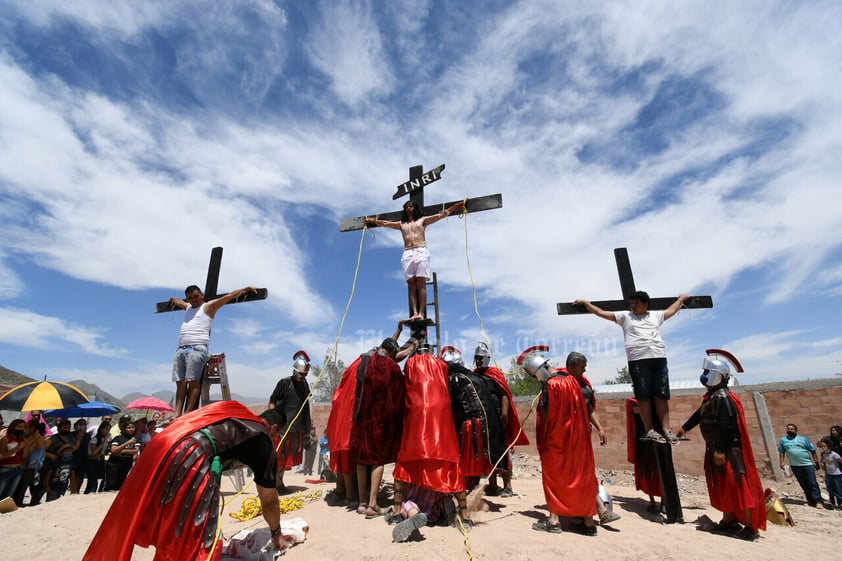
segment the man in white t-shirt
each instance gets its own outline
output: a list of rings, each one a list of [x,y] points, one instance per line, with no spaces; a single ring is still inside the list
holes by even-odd
[[[635,291],[629,299],[630,311],[613,312],[604,310],[586,300],[579,299],[574,302],[583,306],[590,312],[604,319],[617,323],[623,330],[629,373],[632,379],[633,390],[645,431],[644,439],[662,443],[668,441],[673,444],[679,441],[670,429],[669,418],[669,401],[670,397],[667,361],[664,343],[660,334],[660,327],[662,323],[676,314],[689,296],[681,293],[676,301],[664,311],[648,311],[650,297],[645,291]],[[658,423],[657,427],[653,418],[653,409]]]
[[[249,292],[257,292],[257,288],[250,286],[224,295],[206,303],[202,292],[197,285],[190,285],[185,290],[186,301],[176,297],[170,299],[171,304],[186,311],[180,331],[178,345],[173,364],[173,380],[176,384],[175,418],[198,407],[202,372],[209,357],[208,348],[212,323],[216,312],[224,305]]]

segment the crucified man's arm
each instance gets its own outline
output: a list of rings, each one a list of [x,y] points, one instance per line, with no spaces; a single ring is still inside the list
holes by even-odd
[[[426,216],[423,218],[425,226],[428,226],[442,219],[451,215],[455,210],[465,207],[465,200],[456,203],[438,213],[431,216]]]

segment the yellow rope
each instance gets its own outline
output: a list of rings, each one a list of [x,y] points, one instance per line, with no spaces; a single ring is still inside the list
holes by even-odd
[[[281,445],[288,434],[291,427],[301,414],[304,408],[308,405],[313,392],[324,374],[330,357],[336,355],[339,340],[354,294],[360,266],[364,240],[367,226],[363,226],[356,267],[350,295],[332,348],[325,357],[325,361],[321,371],[312,385],[309,392],[295,416],[289,423],[276,448],[276,454],[280,449]],[[220,494],[222,501],[221,500],[220,514],[216,533],[217,539],[221,532],[221,515],[225,508],[235,499],[248,489],[253,482],[253,477],[243,488],[227,500]],[[211,550],[211,556],[216,546],[216,542]],[[208,561],[213,557],[209,556]]]
[[[499,367],[494,356],[494,352],[486,331],[484,327],[484,324],[478,308],[477,290],[470,262],[469,249],[468,226],[467,219],[466,217],[464,227],[465,233],[465,251],[467,268],[472,287],[474,310],[479,322],[484,342],[485,342],[492,354],[492,360],[495,366]],[[468,215],[467,211],[465,207],[463,207],[463,211],[460,217]]]
[[[333,346],[326,355],[324,363],[320,373],[310,387],[309,392],[295,416],[287,425],[287,430],[282,436],[275,451],[278,452],[291,427],[301,414],[303,410],[308,404],[315,388],[317,387],[326,370],[326,366],[329,362],[331,356],[335,356],[342,330],[350,308],[351,302],[354,296],[356,284],[360,267],[364,239],[367,226],[363,226],[359,247],[358,257],[350,294],[347,302]]]

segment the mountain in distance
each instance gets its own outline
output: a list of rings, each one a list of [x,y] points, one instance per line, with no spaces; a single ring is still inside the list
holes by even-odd
[[[4,386],[13,387],[25,383],[34,381],[36,380],[25,375],[1,366],[0,367],[0,386]]]
[[[75,380],[68,383],[78,388],[87,396],[90,401],[96,401],[116,406],[122,410],[125,406],[125,402],[98,387],[97,385],[89,383],[83,380]]]

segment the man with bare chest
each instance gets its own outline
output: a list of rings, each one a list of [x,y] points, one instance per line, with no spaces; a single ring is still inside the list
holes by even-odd
[[[366,218],[366,224],[400,230],[403,238],[404,250],[401,262],[408,285],[408,293],[411,316],[409,320],[418,320],[425,318],[426,306],[426,282],[430,275],[430,254],[426,247],[425,234],[426,227],[450,215],[456,210],[464,207],[464,201],[459,202],[440,212],[431,216],[424,216],[421,208],[413,201],[407,201],[403,208],[403,215],[400,222]]]

